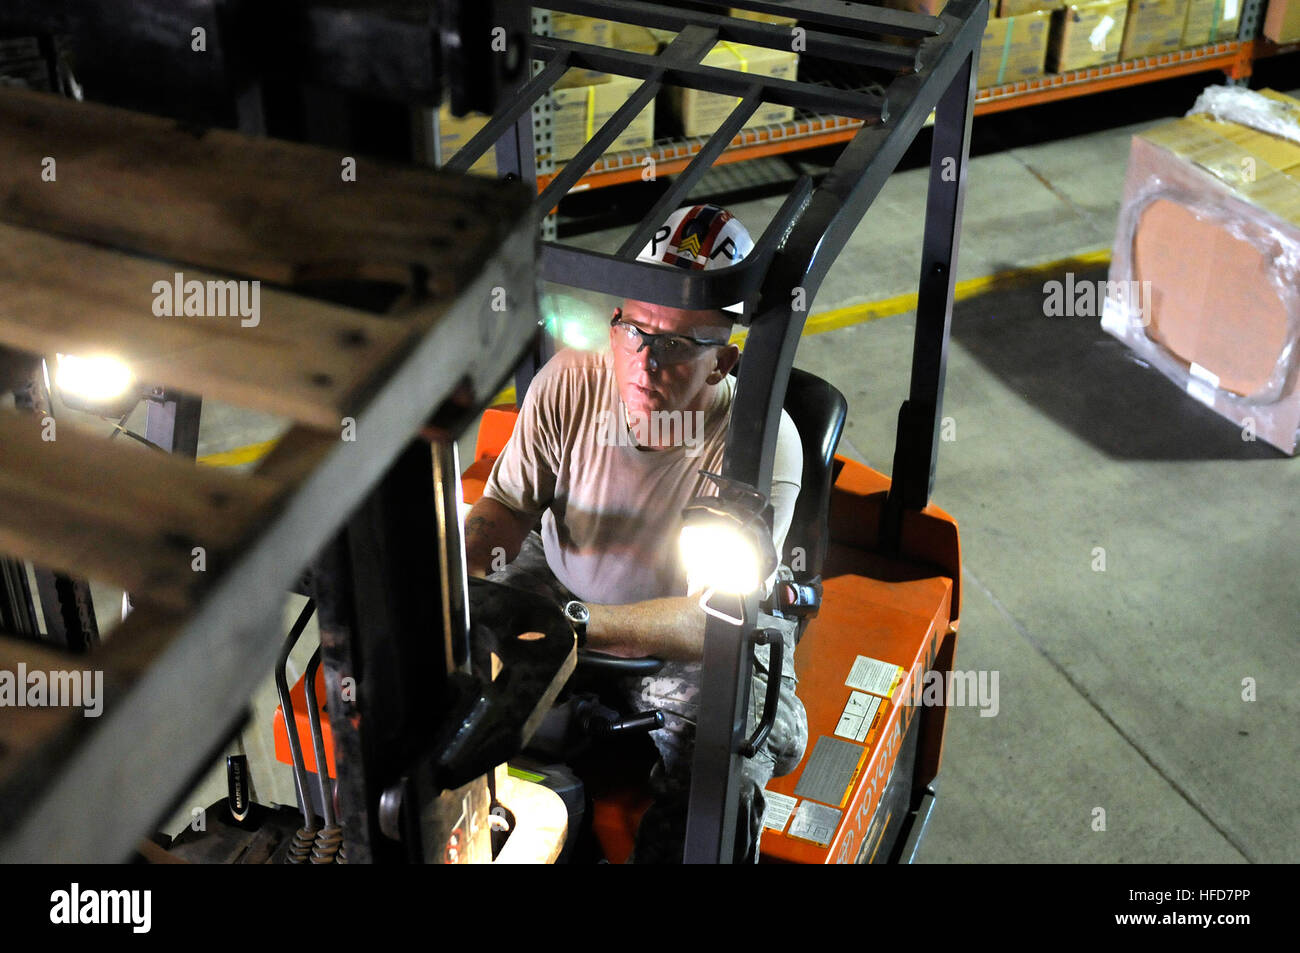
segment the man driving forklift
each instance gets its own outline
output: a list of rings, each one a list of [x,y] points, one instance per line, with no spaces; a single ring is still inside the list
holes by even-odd
[[[729,340],[738,303],[723,310],[684,310],[628,299],[611,315],[608,350],[561,349],[540,370],[528,389],[511,439],[496,460],[482,495],[466,517],[466,551],[469,574],[548,595],[564,608],[587,650],[628,658],[657,657],[665,664],[655,675],[625,679],[626,702],[635,710],[662,710],[666,725],[651,733],[660,756],[649,780],[655,799],[638,826],[634,862],[681,862],[706,618],[700,597],[705,588],[687,577],[678,551],[682,509],[694,498],[717,493],[704,471],[720,473],[735,382],[730,373],[741,353]],[[795,693],[792,642],[784,653],[779,712],[769,737],[746,765],[737,830],[737,857],[756,861],[766,781],[797,766],[807,740],[806,713]],[[638,255],[638,261],[698,270],[728,267],[742,260],[754,245],[745,227],[727,211],[714,205],[697,205],[676,210]],[[774,463],[771,495],[773,544],[780,554],[799,492],[803,454],[794,422],[782,412]],[[761,660],[755,665],[751,708],[764,698],[768,674]]]

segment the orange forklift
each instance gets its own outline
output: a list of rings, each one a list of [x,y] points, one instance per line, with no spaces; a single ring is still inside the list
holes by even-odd
[[[803,483],[782,555],[783,580],[764,606],[752,592],[740,597],[741,619],[754,620],[759,609],[798,619],[800,636],[794,661],[811,731],[805,757],[794,771],[769,783],[760,858],[766,862],[817,863],[911,862],[936,798],[946,711],[920,692],[926,674],[953,668],[960,606],[960,546],[955,520],[928,500],[933,487],[973,95],[973,66],[986,15],[985,3],[955,0],[937,18],[814,0],[740,4],[757,12],[796,14],[807,33],[808,57],[872,64],[861,72],[888,81],[847,90],[704,70],[692,65],[719,39],[772,45],[789,40],[780,27],[628,0],[554,0],[553,8],[678,32],[656,58],[534,36],[533,53],[547,68],[447,165],[464,171],[492,145],[523,129],[509,149],[498,145],[498,164],[528,179],[516,159],[535,150],[520,119],[563,67],[576,66],[641,77],[644,85],[542,192],[538,210],[551,209],[664,81],[690,77],[741,97],[734,110],[613,255],[542,243],[541,278],[562,287],[686,308],[709,308],[744,299],[747,334],[728,436],[724,477],[764,494],[769,487],[776,423],[783,407],[802,435]],[[832,261],[932,109],[934,117],[931,172],[910,393],[900,409],[893,478],[835,453],[848,406],[834,386],[794,366],[806,310]],[[761,100],[862,118],[863,126],[819,185],[802,177],[743,264],[706,273],[656,268],[634,261],[636,253],[745,123]],[[684,860],[715,863],[732,857],[739,764],[746,748],[749,676],[755,629],[713,617],[708,624],[701,710]],[[586,760],[598,776],[585,778],[597,855],[614,863],[626,859],[649,796],[634,770],[608,744]],[[483,414],[473,461],[462,478],[462,502],[474,503],[515,424],[518,406],[495,406]],[[565,315],[552,315],[536,347],[516,372],[516,403],[521,403],[533,373],[564,339]],[[654,659],[618,660],[579,650],[577,671],[640,676],[654,671]],[[563,768],[535,757],[514,761],[513,773],[572,793],[573,779]],[[302,750],[312,743],[301,682],[294,690]],[[621,734],[635,725],[607,711],[601,735]],[[276,747],[285,762],[293,757],[287,734],[279,728]],[[584,817],[582,794],[568,807],[571,824]],[[868,34],[892,36],[892,45],[864,39]]]

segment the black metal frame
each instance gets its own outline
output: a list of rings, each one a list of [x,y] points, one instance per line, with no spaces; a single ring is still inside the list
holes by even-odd
[[[900,410],[892,481],[880,534],[885,552],[898,552],[904,510],[924,509],[933,488],[975,87],[975,65],[988,12],[986,0],[951,0],[940,16],[932,17],[828,0],[790,0],[780,3],[703,0],[708,6],[737,6],[799,18],[807,55],[904,71],[888,84],[885,97],[702,67],[698,61],[721,39],[789,49],[790,28],[636,0],[550,0],[547,8],[677,31],[679,35],[656,57],[536,37],[532,54],[547,65],[447,165],[465,171],[492,145],[529,122],[533,103],[571,66],[641,77],[642,85],[540,195],[536,206],[542,215],[551,210],[666,82],[739,96],[741,100],[699,153],[614,255],[543,243],[539,264],[545,281],[682,308],[704,309],[744,300],[749,330],[725,452],[724,475],[769,493],[774,450],[786,386],[807,312],[792,308],[792,289],[801,288],[809,305],[833,262],[932,111],[935,117],[910,390]],[[819,187],[804,175],[741,265],[705,274],[638,263],[634,257],[764,100],[856,117],[865,122]],[[701,704],[684,860],[690,863],[732,859],[751,652],[745,629],[710,617],[705,643]],[[517,162],[528,150],[498,150],[498,171],[529,177],[531,171]],[[744,619],[757,619],[757,595],[745,598]],[[522,401],[532,369],[517,379],[517,400]],[[914,45],[880,43],[881,36],[914,41]]]

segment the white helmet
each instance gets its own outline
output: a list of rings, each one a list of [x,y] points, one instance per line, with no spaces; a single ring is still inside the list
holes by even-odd
[[[678,208],[656,232],[637,257],[638,261],[697,270],[712,270],[738,264],[753,248],[753,240],[744,225],[729,212],[715,205],[704,204]],[[738,314],[743,313],[743,303],[737,302],[722,309]]]

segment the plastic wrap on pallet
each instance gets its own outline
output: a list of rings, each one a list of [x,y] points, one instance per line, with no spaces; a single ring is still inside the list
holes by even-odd
[[[1265,441],[1293,456],[1300,427],[1300,386],[1297,382],[1297,343],[1300,338],[1300,214],[1283,218],[1252,200],[1252,188],[1265,182],[1269,208],[1291,208],[1300,213],[1300,182],[1251,154],[1248,176],[1244,161],[1228,162],[1232,147],[1214,148],[1212,123],[1199,119],[1196,129],[1179,130],[1178,151],[1170,146],[1171,135],[1161,142],[1162,127],[1134,137],[1110,269],[1110,289],[1139,289],[1143,280],[1135,261],[1139,229],[1148,211],[1163,201],[1178,207],[1186,223],[1217,227],[1216,248],[1233,239],[1254,249],[1261,264],[1251,292],[1269,311],[1224,316],[1223,322],[1248,320],[1263,339],[1273,327],[1266,322],[1280,314],[1272,340],[1276,345],[1276,361],[1260,385],[1244,393],[1225,385],[1213,371],[1172,350],[1155,320],[1161,314],[1160,301],[1188,293],[1188,288],[1150,288],[1148,294],[1107,294],[1101,326],[1193,397]],[[1165,266],[1164,256],[1183,255],[1176,265],[1163,268],[1195,276],[1198,288],[1219,274],[1223,261],[1195,259],[1207,250],[1189,238],[1187,244],[1159,249],[1155,262]],[[1187,326],[1178,326],[1181,314],[1168,317],[1187,340]],[[1243,364],[1238,354],[1225,363]],[[1201,157],[1196,162],[1182,151]],[[1223,161],[1210,161],[1217,153]]]
[[[1206,87],[1186,115],[1207,114],[1220,121],[1231,122],[1300,143],[1300,104],[1266,96],[1246,88],[1221,85]]]

